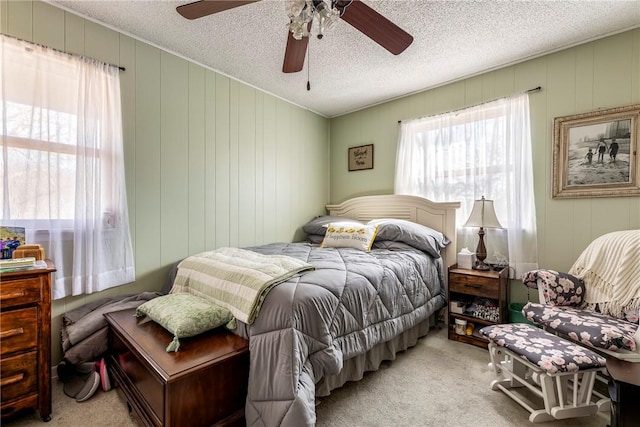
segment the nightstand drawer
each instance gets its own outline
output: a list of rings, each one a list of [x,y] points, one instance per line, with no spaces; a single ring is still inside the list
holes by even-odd
[[[3,355],[36,347],[37,343],[37,307],[27,308],[0,313],[0,355]]]
[[[3,403],[18,397],[24,396],[37,390],[37,377],[36,373],[37,361],[37,351],[31,352],[8,358],[3,358],[0,364],[0,389],[1,399]]]
[[[15,306],[36,303],[40,302],[42,297],[41,292],[42,280],[40,276],[16,280],[3,280],[0,285],[0,301],[3,310]]]
[[[483,297],[494,298],[498,298],[500,294],[500,284],[497,280],[489,278],[451,273],[449,277],[449,288],[450,292],[458,292]]]

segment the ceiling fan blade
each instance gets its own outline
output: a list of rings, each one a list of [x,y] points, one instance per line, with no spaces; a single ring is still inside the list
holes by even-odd
[[[413,37],[409,34],[370,7],[358,0],[354,0],[350,5],[348,2],[338,2],[338,9],[342,7],[344,11],[341,18],[386,49],[393,54],[397,55],[403,52],[413,41]],[[344,4],[348,4],[345,8]]]
[[[237,7],[256,2],[261,0],[202,0],[179,6],[176,8],[177,12],[185,18],[192,20],[209,15]]]
[[[288,30],[288,35],[282,71],[285,73],[293,73],[301,71],[303,68],[309,40],[309,37],[304,37],[300,40],[296,40],[291,32]]]

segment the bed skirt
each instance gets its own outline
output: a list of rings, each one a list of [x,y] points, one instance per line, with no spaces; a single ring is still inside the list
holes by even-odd
[[[331,391],[343,386],[347,381],[357,381],[363,378],[365,372],[378,370],[382,362],[389,360],[395,360],[397,353],[405,350],[416,345],[419,339],[427,335],[436,323],[436,315],[434,315],[410,329],[405,331],[392,340],[378,344],[366,353],[354,357],[343,362],[343,368],[339,374],[327,376],[323,377],[316,385],[316,398],[329,396]]]

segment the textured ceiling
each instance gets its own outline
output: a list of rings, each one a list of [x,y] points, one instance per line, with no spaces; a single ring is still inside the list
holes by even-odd
[[[578,1],[485,1],[368,0],[364,2],[412,35],[415,42],[400,55],[393,55],[342,20],[320,40],[312,36],[309,45],[308,62],[300,73],[285,74],[281,71],[287,36],[284,0],[264,0],[191,21],[179,15],[174,8],[191,1],[109,0],[47,0],[51,3],[215,70],[327,117],[332,117],[493,69],[625,30],[640,26],[640,0]],[[309,77],[311,90],[305,89]]]

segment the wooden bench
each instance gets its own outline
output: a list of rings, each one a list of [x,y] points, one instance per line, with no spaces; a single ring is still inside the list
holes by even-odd
[[[600,411],[610,411],[610,399],[594,390],[596,375],[605,371],[605,358],[586,348],[530,325],[517,323],[487,326],[481,329],[480,333],[490,340],[489,349],[491,361],[490,366],[496,374],[496,379],[491,384],[492,390],[501,390],[531,413],[528,421],[539,422],[592,415]],[[520,392],[524,387],[543,400],[543,408],[533,408]]]
[[[190,338],[181,339],[180,351],[166,353],[166,348],[173,338],[172,334],[153,321],[143,321],[135,317],[135,309],[112,312],[105,315],[109,325],[108,368],[121,395],[126,401],[131,412],[140,424],[147,426],[245,426],[244,411],[248,383],[249,361],[248,341],[221,328]]]

